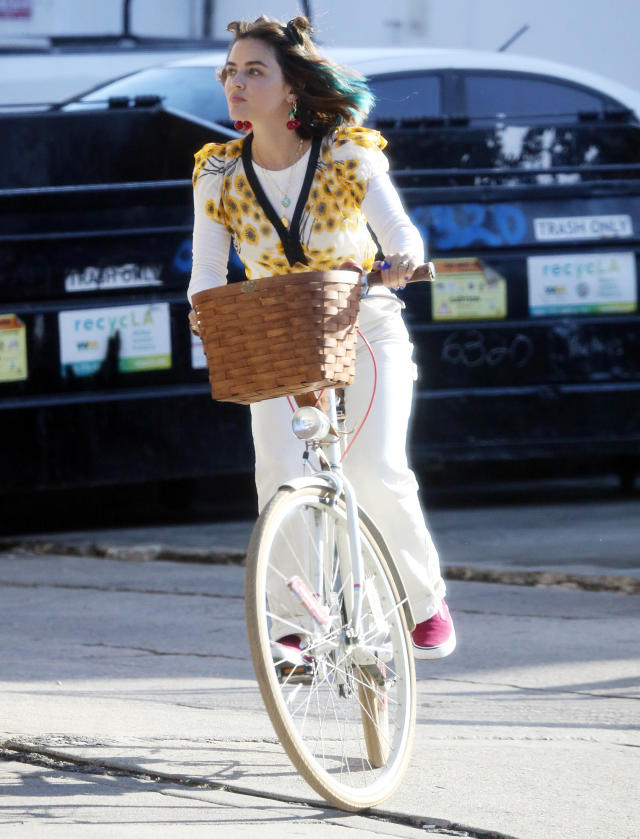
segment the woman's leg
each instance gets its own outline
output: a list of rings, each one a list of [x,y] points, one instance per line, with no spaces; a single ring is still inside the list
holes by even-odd
[[[400,572],[417,622],[426,620],[437,612],[446,590],[440,571],[438,554],[427,528],[418,496],[418,484],[407,463],[406,442],[416,369],[412,359],[412,346],[396,300],[387,298],[363,304],[361,311],[361,330],[373,348],[377,370],[376,392],[368,418],[344,461],[345,473],[354,485],[359,503],[372,518],[382,533]],[[359,339],[355,383],[346,390],[347,427],[352,428],[362,421],[370,401],[373,387],[374,368],[371,356],[363,341]]]
[[[303,461],[302,456],[305,450],[305,443],[294,436],[291,426],[292,408],[286,397],[262,401],[251,405],[252,432],[255,452],[255,476],[258,499],[258,508],[260,512],[282,483],[286,480],[303,474]]]
[[[255,403],[251,406],[252,428],[256,460],[255,474],[259,512],[263,509],[277,490],[286,480],[303,475],[303,455],[306,445],[295,437],[291,428],[292,406],[286,398],[278,398]],[[304,533],[298,532],[298,528],[284,524],[279,533],[279,538],[284,548],[278,555],[277,573],[272,573],[268,576],[267,593],[271,614],[280,616],[281,620],[273,617],[270,632],[273,641],[293,634],[301,638],[313,629],[313,621],[302,604],[286,587],[286,581],[295,575],[301,575],[305,580],[309,580],[313,562],[315,545],[310,544]],[[277,559],[274,553],[273,562]]]

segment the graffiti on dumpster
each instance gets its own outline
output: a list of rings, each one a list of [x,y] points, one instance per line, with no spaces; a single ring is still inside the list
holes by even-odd
[[[549,329],[547,335],[547,348],[549,363],[554,375],[566,378],[576,367],[586,371],[590,377],[613,379],[618,378],[640,378],[640,369],[637,362],[639,342],[637,333],[635,329],[626,330],[620,327],[609,333],[587,329],[583,324],[577,325],[568,322],[557,324]]]
[[[468,203],[456,205],[442,205],[420,206],[413,209],[412,218],[432,248],[444,251],[456,248],[467,248],[473,245],[482,245],[490,247],[513,246],[521,243],[525,238],[527,230],[527,220],[523,211],[517,206],[505,203],[485,204]]]
[[[468,368],[477,368],[483,366],[494,368],[503,363],[510,363],[517,368],[524,368],[532,358],[533,352],[533,342],[529,336],[521,333],[514,335],[506,335],[499,333],[493,333],[487,334],[479,330],[452,331],[446,338],[442,346],[441,355],[441,360],[454,365],[458,365]]]
[[[185,274],[190,272],[192,267],[192,238],[187,238],[180,243],[174,255],[172,263],[174,268],[177,272]]]

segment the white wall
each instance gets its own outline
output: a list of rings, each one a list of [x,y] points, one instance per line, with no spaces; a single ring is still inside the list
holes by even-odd
[[[345,46],[392,45],[406,42],[407,32],[411,32],[414,41],[426,33],[426,23],[430,4],[424,0],[336,0],[310,0],[313,20],[317,38],[320,42],[334,46]],[[302,13],[303,4],[294,0],[216,0],[214,21],[215,35],[223,38],[228,21],[238,19],[253,19],[262,14],[285,21]]]
[[[81,35],[120,34],[123,26],[123,0],[0,0],[0,38],[21,35],[48,36],[76,34]],[[130,8],[131,31],[135,34],[154,36],[198,37],[202,29],[202,12],[203,0],[132,0]],[[8,12],[12,8],[22,8],[26,13],[25,17],[11,17]]]
[[[61,0],[0,0],[0,38],[21,35],[47,36],[72,33],[81,35],[101,33],[102,34],[120,32],[122,19],[121,4],[116,0]],[[15,18],[5,16],[12,5],[21,7],[27,12],[27,16]]]
[[[319,42],[334,46],[357,45],[395,45],[497,49],[525,23],[531,28],[510,48],[510,52],[532,55],[579,66],[609,76],[640,90],[640,50],[637,45],[640,26],[640,2],[633,0],[539,0],[533,3],[517,0],[310,0]],[[0,39],[18,35],[89,34],[118,33],[122,31],[122,0],[0,0]],[[133,34],[187,37],[198,37],[202,30],[204,0],[131,0],[131,23]],[[303,5],[297,0],[214,0],[213,32],[214,37],[226,37],[225,27],[233,19],[252,19],[263,13],[286,21],[300,12]],[[15,20],[1,15],[12,3],[22,5],[30,11],[30,17]],[[0,56],[0,79],[6,70],[8,58]],[[150,54],[148,63],[154,63],[155,57]]]
[[[428,35],[421,42],[431,46],[445,46],[496,50],[526,23],[530,29],[510,47],[509,51],[571,64],[608,76],[635,88],[640,88],[640,51],[638,47],[640,20],[640,5],[637,0],[537,0],[531,3],[514,0],[423,0],[419,4],[428,10]]]

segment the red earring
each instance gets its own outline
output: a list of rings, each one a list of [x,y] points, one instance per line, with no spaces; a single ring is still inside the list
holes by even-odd
[[[295,101],[292,105],[288,115],[289,118],[286,124],[289,130],[294,130],[301,126],[301,121],[297,117],[297,104]]]
[[[252,130],[252,123],[249,121],[236,120],[234,123],[235,130],[249,132]]]

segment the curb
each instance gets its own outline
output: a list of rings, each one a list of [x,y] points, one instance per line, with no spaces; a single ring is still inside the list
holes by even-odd
[[[61,555],[111,559],[132,562],[142,562],[165,561],[210,564],[244,564],[246,552],[235,549],[213,549],[181,547],[170,547],[160,544],[146,544],[131,546],[119,546],[97,543],[66,543],[49,540],[18,540],[0,539],[0,553],[30,553],[40,555]]]
[[[96,543],[67,543],[45,540],[0,539],[0,553],[27,553],[39,555],[61,555],[111,559],[129,562],[148,562],[163,561],[219,565],[245,565],[246,553],[237,549],[221,548],[212,549],[181,547],[170,547],[160,544],[152,544],[129,546],[118,546]],[[561,571],[529,571],[468,566],[445,566],[444,579],[463,581],[534,587],[560,587],[588,591],[610,592],[636,595],[640,595],[640,578],[624,575],[595,575],[566,573]]]
[[[526,571],[503,569],[495,569],[465,566],[446,566],[444,572],[445,579],[534,587],[559,587],[589,591],[604,591],[636,595],[640,594],[640,578],[624,575],[598,575],[576,574],[552,571]]]

